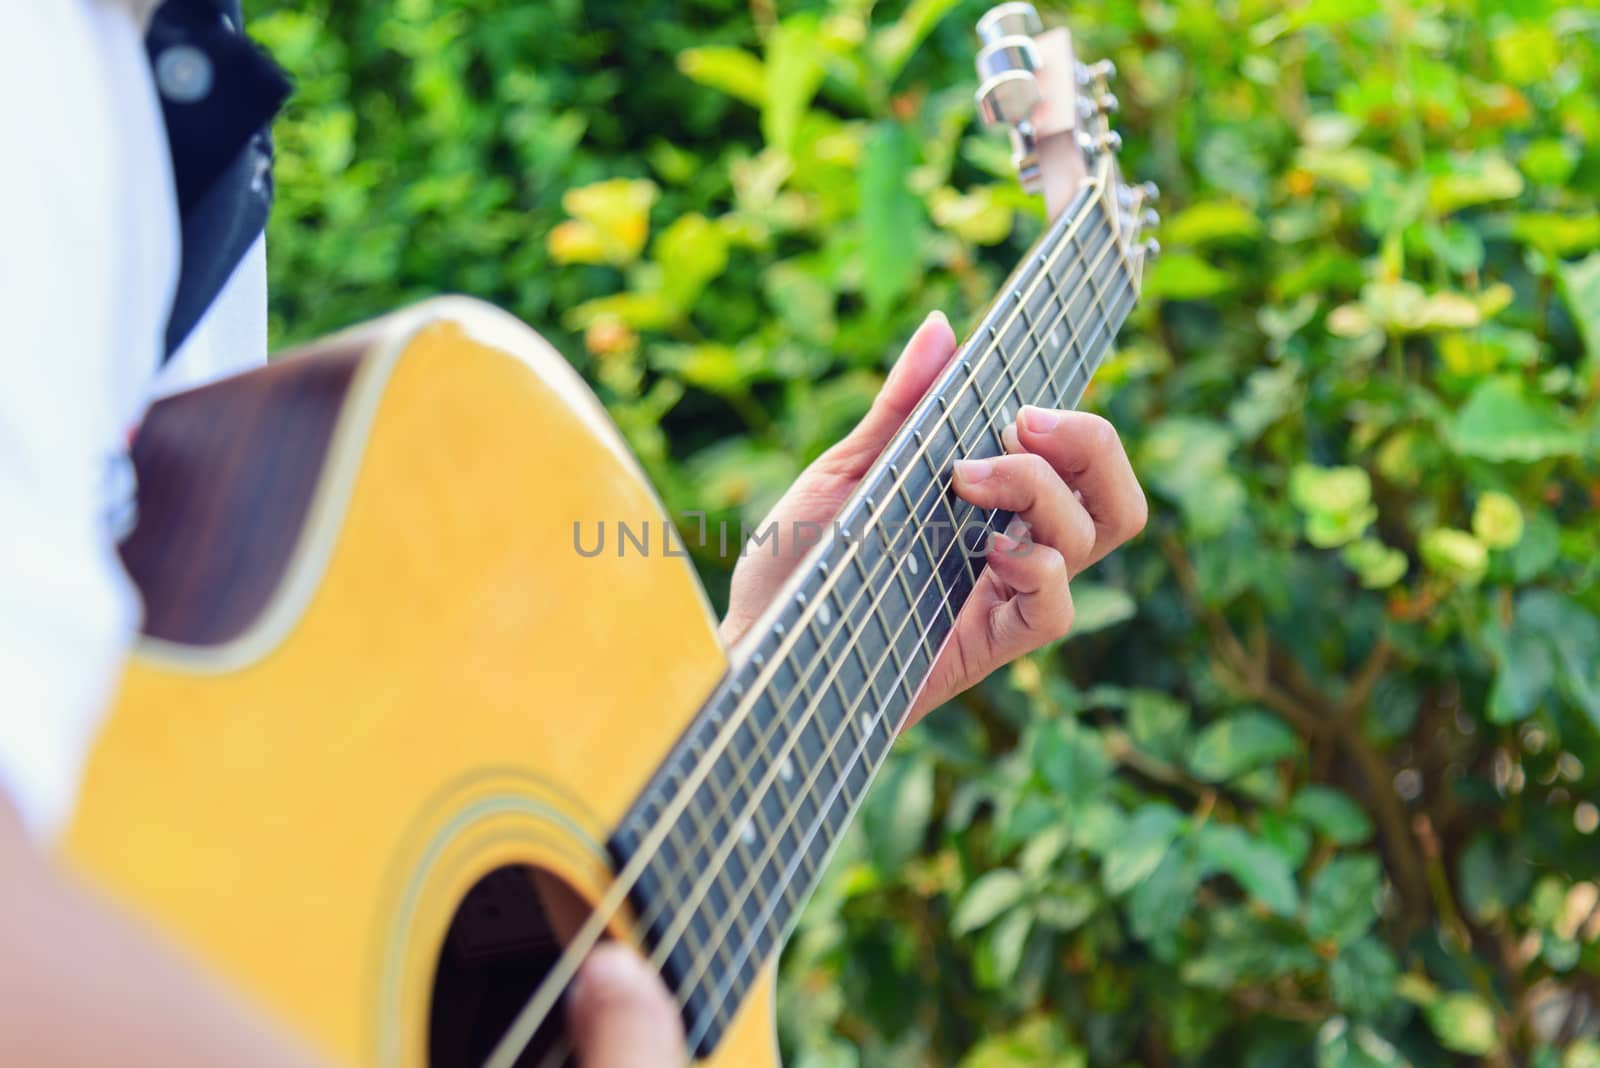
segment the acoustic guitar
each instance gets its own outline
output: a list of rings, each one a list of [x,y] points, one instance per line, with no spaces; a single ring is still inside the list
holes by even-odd
[[[441,299],[323,341],[249,373],[156,404],[134,442],[140,517],[122,552],[147,606],[144,632],[93,750],[63,847],[67,861],[336,1063],[441,1068],[571,1063],[561,999],[585,953],[604,936],[634,940],[675,994],[694,1057],[727,1068],[776,1065],[772,999],[777,950],[877,770],[975,582],[987,536],[1009,518],[965,506],[948,489],[954,459],[1000,453],[1000,433],[1023,404],[1074,405],[1138,295],[1153,188],[1124,185],[1117,168],[1109,64],[1079,65],[1065,29],[1043,30],[1032,6],[1007,2],[982,19],[978,103],[985,121],[1008,128],[1023,184],[1045,194],[1052,219],[952,362],[730,662],[680,538],[598,401],[556,351],[518,321],[469,299]],[[601,523],[618,536],[594,552]]]

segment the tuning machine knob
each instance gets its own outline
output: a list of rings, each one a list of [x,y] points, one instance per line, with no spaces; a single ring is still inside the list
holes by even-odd
[[[1089,87],[1098,81],[1110,81],[1115,77],[1116,69],[1115,65],[1112,61],[1104,59],[1090,64],[1079,64],[1078,71],[1078,80],[1081,86]]]
[[[1003,125],[1016,126],[1026,124],[1042,97],[1037,82],[1031,71],[1012,70],[997,74],[987,79],[978,90],[976,98],[979,111],[984,122],[991,126]]]
[[[1043,31],[1042,21],[1032,4],[1024,2],[1006,2],[991,9],[977,22],[977,31],[980,38],[986,45],[1008,37],[1017,36],[1033,37]]]

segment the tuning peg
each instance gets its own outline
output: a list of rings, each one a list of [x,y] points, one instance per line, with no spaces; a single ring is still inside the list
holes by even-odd
[[[1161,247],[1159,241],[1153,237],[1145,239],[1141,246],[1141,250],[1147,259],[1156,259],[1161,253]]]
[[[1022,2],[1006,2],[992,8],[981,17],[977,24],[979,38],[986,43],[991,43],[1010,36],[1033,36],[1042,32],[1043,24],[1033,4]]]
[[[975,96],[979,113],[986,125],[1016,125],[1028,121],[1042,97],[1034,75],[1026,70],[1006,70],[992,76],[983,82]]]
[[[1142,227],[1148,229],[1152,229],[1159,225],[1160,219],[1159,213],[1155,209],[1146,208],[1140,215],[1140,222]]]
[[[1113,114],[1118,112],[1120,108],[1120,102],[1118,98],[1115,94],[1108,92],[1099,95],[1096,102],[1100,112],[1107,114]]]
[[[1031,73],[1037,71],[1042,64],[1037,46],[1031,37],[1014,35],[998,39],[985,46],[978,54],[976,64],[980,81],[985,81],[1006,71],[1019,70]]]
[[[1078,78],[1081,85],[1087,86],[1099,80],[1108,81],[1115,77],[1116,69],[1111,60],[1100,60],[1088,65],[1080,64],[1078,70]]]
[[[1134,188],[1136,188],[1147,202],[1154,202],[1159,200],[1160,194],[1160,190],[1156,183],[1152,181],[1147,181]]]
[[[1096,148],[1101,151],[1109,151],[1113,153],[1120,151],[1123,141],[1119,132],[1112,130],[1108,130],[1097,137]]]

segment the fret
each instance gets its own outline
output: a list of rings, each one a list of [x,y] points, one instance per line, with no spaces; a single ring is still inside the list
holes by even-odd
[[[981,432],[994,438],[993,455],[1004,451],[1004,445],[1001,436],[1002,421],[998,413],[991,409],[991,389],[984,386],[972,370],[970,360],[963,365],[967,372],[967,378],[962,387],[962,394],[976,398],[976,415]],[[991,372],[997,381],[1007,361],[1005,354],[998,346],[998,339],[992,341],[991,364],[997,364],[998,368]],[[972,425],[967,419],[957,422],[957,435],[964,435],[969,432]],[[995,332],[991,326],[991,336]]]
[[[778,798],[783,814],[777,833],[780,844],[779,854],[784,856],[801,855],[808,878],[817,874],[804,847],[804,834],[820,811],[813,790],[805,788],[809,770],[817,765],[806,758],[803,741],[809,732],[814,738],[817,713],[802,680],[802,673],[808,669],[820,651],[820,644],[811,626],[796,628],[788,660],[774,677],[773,685],[776,692],[794,694],[789,714],[773,747],[778,752],[776,774],[772,781],[771,793]],[[802,787],[797,794],[792,791],[795,786]],[[790,896],[791,888],[786,886],[786,897]]]
[[[849,791],[852,767],[841,747],[841,741],[846,731],[842,721],[849,718],[848,704],[850,694],[859,692],[865,684],[865,674],[858,659],[860,650],[861,631],[844,631],[850,639],[839,649],[832,643],[823,647],[818,658],[823,677],[817,688],[823,695],[821,705],[831,710],[832,716],[823,721],[822,742],[828,765],[841,789]],[[838,593],[849,570],[842,570],[834,590],[825,596],[826,602],[831,602],[843,625],[849,603]]]
[[[711,882],[722,882],[731,904],[723,913],[746,936],[759,921],[760,903],[744,888],[757,868],[748,847],[753,839],[748,820],[754,801],[748,770],[755,762],[756,740],[751,718],[746,717],[737,725],[727,752],[702,785],[702,791],[710,796],[711,803],[727,814],[728,832],[712,861],[716,869]],[[725,794],[718,784],[718,779],[732,782]],[[696,882],[704,878],[704,872],[692,872]],[[722,864],[716,865],[716,854],[723,856]]]
[[[826,836],[815,832],[826,823],[827,807],[823,801],[832,786],[843,778],[843,766],[835,751],[830,751],[831,730],[825,726],[838,718],[838,713],[826,717],[810,710],[819,706],[819,699],[805,681],[813,661],[825,665],[825,645],[818,644],[815,655],[806,658],[807,670],[801,673],[798,683],[803,705],[808,711],[801,716],[797,729],[799,736],[795,749],[799,765],[794,772],[801,786],[799,811],[805,814],[795,820],[796,850],[801,856],[809,874],[814,877],[818,872],[826,845]]]
[[[1046,372],[1040,358],[1044,350],[1045,340],[1039,331],[1043,322],[1038,313],[1040,306],[1048,306],[1051,295],[1057,290],[1048,264],[1045,269],[1045,280],[1026,301],[1019,296],[1017,314],[1025,324],[1030,346],[1013,361],[1013,382],[1018,406],[1040,403],[1046,396]]]
[[[1018,409],[1025,399],[1016,374],[1016,365],[1025,361],[1037,347],[1024,305],[1022,289],[1014,290],[1014,308],[1011,324],[1005,331],[1007,342],[1000,352],[996,353],[1004,378],[1004,385],[995,403],[1000,414],[996,425],[1000,431],[1015,421]],[[1003,438],[1000,447],[1004,451]]]
[[[890,581],[901,570],[893,553],[887,549],[868,567],[859,553],[853,562],[862,580],[865,599],[869,602],[868,610],[884,640],[884,653],[871,658],[867,667],[868,691],[873,707],[869,710],[875,718],[886,719],[886,712],[899,696],[892,687],[895,680],[889,680],[891,687],[889,694],[882,693],[880,687],[889,659],[900,665],[899,645],[900,623],[911,609],[912,603],[908,596],[902,603],[898,596],[903,588]]]
[[[696,909],[689,909],[690,919],[683,933],[684,955],[691,958],[698,956],[717,944],[719,940],[714,939],[710,919],[715,914]],[[689,904],[686,897],[692,886],[686,883],[681,890],[671,880],[658,880],[651,896],[658,906],[658,919],[683,912]],[[704,870],[704,866],[692,862],[697,850],[704,847],[705,841],[697,839],[696,851],[684,850],[679,841],[679,824],[675,823],[668,835],[662,852],[685,862],[680,865],[682,870]],[[659,819],[659,805],[652,804],[651,809]],[[697,825],[691,833],[699,833]],[[722,897],[719,888],[716,896]]]
[[[777,756],[789,742],[789,732],[776,723],[766,741],[761,775],[758,781],[759,798],[752,816],[759,857],[765,857],[769,849],[781,857],[799,846],[791,818],[792,806],[779,769],[786,765],[793,767],[789,755]],[[792,693],[793,671],[785,663],[774,673],[771,693]],[[785,883],[780,888],[788,906],[797,907],[792,886]],[[770,864],[770,860],[760,859],[751,868],[759,881]],[[791,847],[792,836],[796,840]]]
[[[836,650],[825,647],[821,654],[821,661],[826,673],[824,686],[831,695],[837,695],[838,700],[833,704],[835,715],[825,734],[829,766],[834,769],[835,784],[842,794],[853,802],[865,789],[867,775],[865,769],[851,757],[854,749],[850,738],[860,738],[860,726],[852,710],[852,699],[866,690],[869,676],[867,655],[862,651],[868,644],[864,627],[846,649]],[[849,571],[841,568],[839,581],[842,586]],[[823,802],[825,814],[828,806]]]
[[[938,607],[942,607],[950,625],[954,626],[955,614],[948,601],[944,584],[940,581],[939,564],[942,546],[937,547],[929,541],[929,533],[940,520],[936,517],[940,510],[953,521],[948,505],[938,487],[931,485],[924,491],[929,499],[922,510],[927,515],[921,515],[917,506],[913,504],[908,489],[902,483],[897,490],[902,504],[911,519],[913,544],[906,548],[909,569],[911,560],[910,554],[920,553],[921,568],[912,569],[912,573],[919,576],[926,575],[923,591],[914,599],[913,604],[919,603],[929,588],[935,589],[938,597]],[[924,645],[928,646],[930,665],[937,655],[937,643],[929,644],[929,628],[925,626],[920,628]],[[898,468],[891,463],[890,470],[894,474]]]

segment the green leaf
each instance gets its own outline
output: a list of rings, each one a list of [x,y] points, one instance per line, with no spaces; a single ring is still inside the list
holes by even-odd
[[[1303,824],[1277,811],[1264,811],[1259,814],[1257,833],[1261,840],[1281,855],[1292,869],[1298,869],[1309,856],[1311,845],[1311,833]]]
[[[1522,510],[1515,500],[1507,494],[1491,491],[1481,495],[1474,509],[1472,520],[1473,534],[1490,549],[1508,549],[1521,540],[1524,530],[1524,519]]]
[[[1384,589],[1392,586],[1403,578],[1409,568],[1409,561],[1403,552],[1387,545],[1375,538],[1360,538],[1345,545],[1341,553],[1341,558],[1359,578],[1365,589]]]
[[[1090,581],[1077,581],[1072,585],[1072,595],[1075,612],[1071,634],[1077,637],[1103,630],[1133,618],[1136,613],[1137,607],[1133,597],[1121,588]]]
[[[1261,232],[1261,220],[1245,206],[1230,200],[1214,200],[1194,203],[1164,222],[1160,236],[1164,243],[1172,245],[1201,246],[1213,243],[1253,239]]]
[[[893,81],[909,59],[941,19],[959,4],[959,0],[912,0],[898,20],[878,33],[873,40],[873,51],[886,81]]]
[[[1424,532],[1419,545],[1419,550],[1425,564],[1433,571],[1467,585],[1475,585],[1482,580],[1488,565],[1487,548],[1469,532],[1446,528],[1440,528]]]
[[[1516,215],[1512,220],[1512,235],[1521,242],[1553,259],[1559,259],[1588,251],[1600,245],[1600,213],[1573,214],[1552,212],[1529,212]]]
[[[1463,852],[1459,864],[1459,884],[1463,904],[1468,914],[1479,923],[1491,923],[1522,902],[1532,882],[1532,875],[1525,861],[1513,850],[1496,841],[1492,835],[1478,834]]]
[[[953,915],[951,925],[952,934],[961,935],[985,926],[1024,899],[1027,893],[1027,884],[1021,874],[1011,869],[1001,868],[986,873],[978,878],[967,890]]]
[[[1562,263],[1557,266],[1556,277],[1562,297],[1578,327],[1591,364],[1600,362],[1600,251],[1576,263]]]
[[[1426,1008],[1426,1014],[1431,1027],[1443,1046],[1455,1052],[1481,1056],[1492,1052],[1498,1043],[1493,1009],[1482,998],[1470,992],[1454,992],[1443,995]]]
[[[1479,632],[1498,671],[1488,704],[1491,718],[1497,722],[1515,722],[1530,715],[1554,686],[1600,724],[1600,619],[1576,602],[1551,591],[1534,589],[1520,595],[1509,630],[1492,621]]]
[[[1365,469],[1354,466],[1324,467],[1301,463],[1292,468],[1289,487],[1290,499],[1306,517],[1306,534],[1308,542],[1320,548],[1338,547],[1359,538],[1377,517],[1377,509],[1371,502],[1371,479]]]
[[[1328,787],[1312,785],[1303,788],[1295,795],[1288,808],[1289,814],[1310,824],[1320,833],[1338,845],[1357,845],[1369,839],[1373,830],[1371,822],[1362,808],[1343,793]]]
[[[892,756],[863,804],[861,821],[876,868],[887,875],[897,873],[920,849],[931,820],[934,800],[934,768],[931,761],[910,755]]]
[[[1058,719],[1039,722],[1034,728],[1032,758],[1034,769],[1055,797],[1077,804],[1089,802],[1097,797],[1111,771],[1111,764],[1098,733],[1072,720]]]
[[[1167,760],[1178,760],[1187,749],[1187,735],[1190,717],[1189,708],[1182,702],[1160,691],[1140,689],[1133,692],[1128,699],[1127,719],[1130,736],[1142,750]]]
[[[762,63],[757,57],[740,48],[716,46],[691,47],[679,53],[677,61],[679,70],[697,83],[724,93],[760,109],[765,102],[766,76]]]
[[[1102,880],[1107,892],[1113,895],[1121,895],[1145,880],[1157,867],[1182,828],[1183,820],[1176,810],[1164,803],[1150,803],[1141,807],[1129,820],[1119,838],[1111,844],[1104,857]]]
[[[1294,755],[1299,749],[1294,731],[1278,719],[1260,712],[1243,712],[1211,724],[1200,733],[1190,754],[1189,765],[1195,775],[1207,782],[1222,782],[1257,767]]]
[[[988,987],[997,988],[1010,984],[1017,974],[1034,920],[1030,910],[1016,909],[1010,912],[985,934],[983,941],[984,961],[981,978]]]
[[[1366,934],[1378,916],[1377,898],[1381,887],[1381,869],[1377,858],[1368,856],[1342,856],[1333,858],[1313,879],[1306,902],[1306,922],[1308,933],[1316,940],[1329,940],[1342,948]]]
[[[1206,872],[1203,864],[1187,842],[1179,841],[1166,851],[1159,863],[1147,877],[1137,885],[1127,899],[1127,916],[1134,936],[1146,942],[1162,943],[1176,935],[1181,925],[1194,906],[1197,891]],[[1161,952],[1159,944],[1155,951]]]
[[[1060,1020],[1049,1013],[1039,1013],[1008,1030],[985,1036],[959,1062],[957,1068],[1017,1068],[1024,1065],[1048,1066],[1052,1068],[1085,1068],[1087,1061],[1083,1052],[1069,1043]]]
[[[1435,212],[1450,213],[1469,206],[1514,198],[1520,195],[1524,186],[1521,174],[1502,156],[1490,153],[1473,156],[1458,156],[1446,163],[1446,170],[1432,177],[1429,188],[1429,205]]]
[[[877,317],[886,314],[893,304],[908,292],[922,268],[918,254],[921,208],[905,182],[911,166],[911,141],[899,123],[879,123],[869,143],[860,178],[865,272],[863,288],[869,308]]]
[[[1229,527],[1244,508],[1246,497],[1244,486],[1228,466],[1235,439],[1226,428],[1204,419],[1180,417],[1160,420],[1145,439],[1140,455],[1139,471],[1155,491],[1179,504],[1188,529],[1198,537],[1213,537]]]
[[[1034,918],[1039,925],[1063,931],[1073,930],[1081,926],[1094,912],[1101,900],[1091,885],[1080,883],[1059,883],[1050,888],[1034,902]]]
[[[1275,914],[1285,917],[1293,916],[1299,908],[1299,896],[1292,869],[1286,858],[1271,846],[1234,825],[1207,824],[1198,834],[1197,847],[1201,856],[1221,871],[1231,876],[1252,897],[1259,901]]]
[[[801,119],[822,81],[824,73],[817,18],[811,13],[790,16],[774,27],[767,40],[762,98],[762,131],[767,143],[786,155],[792,156]]]
[[[1386,1039],[1365,1025],[1351,1023],[1345,1016],[1339,1016],[1328,1020],[1317,1032],[1316,1068],[1410,1068],[1410,1062]]]
[[[1146,299],[1199,300],[1215,297],[1228,291],[1232,286],[1230,276],[1194,254],[1177,253],[1160,257],[1144,279],[1143,292]]]
[[[1516,610],[1516,627],[1541,636],[1550,648],[1556,663],[1559,687],[1573,704],[1587,713],[1592,723],[1600,727],[1600,618],[1576,601],[1549,590],[1536,589],[1524,592],[1518,599]]]
[[[1330,990],[1336,1003],[1345,1010],[1360,1016],[1376,1016],[1392,1005],[1400,967],[1392,952],[1379,938],[1368,936],[1344,947],[1329,967]]]
[[[678,217],[656,237],[653,248],[653,257],[662,267],[662,296],[685,314],[692,309],[707,284],[722,273],[728,262],[728,244],[721,228],[696,212]]]
[[[1577,455],[1582,449],[1582,437],[1548,401],[1528,393],[1518,377],[1499,376],[1484,380],[1473,391],[1467,401],[1450,422],[1448,432],[1454,447],[1464,454],[1489,460],[1531,462],[1555,456]]]

